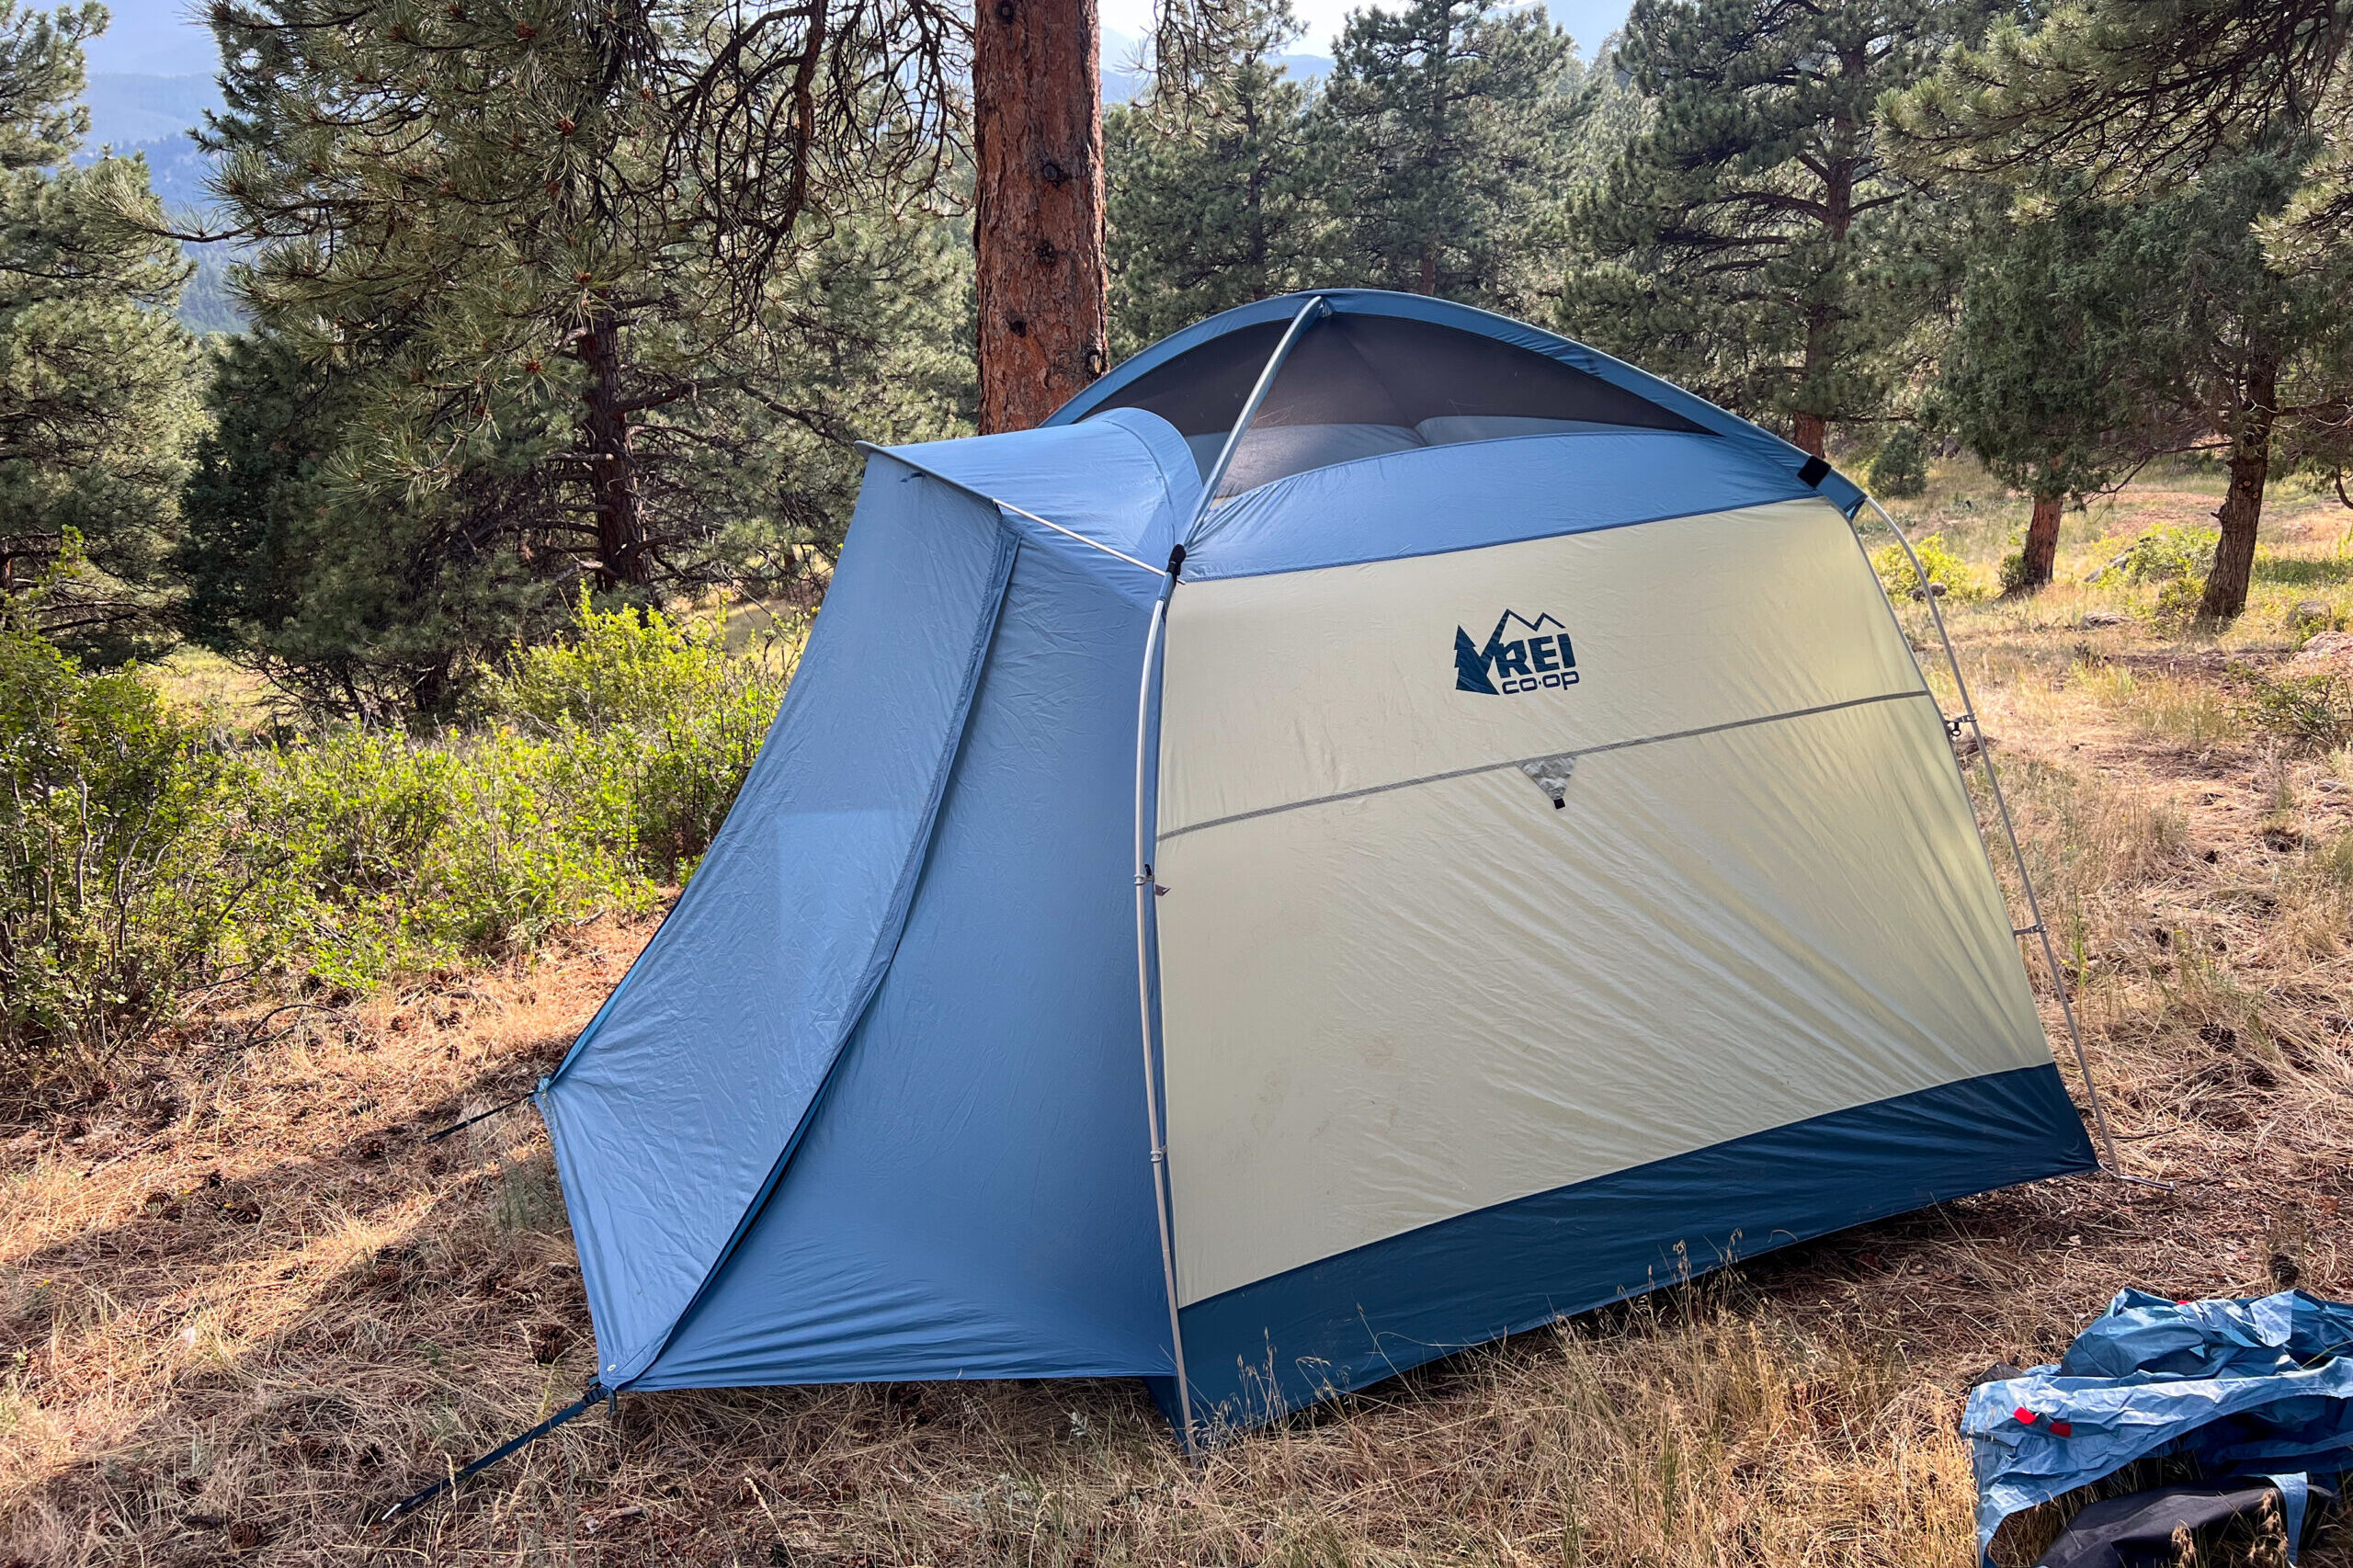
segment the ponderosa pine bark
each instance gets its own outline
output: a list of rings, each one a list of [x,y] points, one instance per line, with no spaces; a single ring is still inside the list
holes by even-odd
[[[2220,530],[2216,551],[2198,613],[2201,619],[2220,621],[2236,618],[2245,608],[2271,452],[2276,415],[2278,367],[2268,362],[2251,370],[2233,429],[2225,496],[2216,514]]]
[[[1792,443],[1812,456],[1826,458],[1826,421],[1818,414],[1800,413],[1792,416]]]
[[[2020,592],[2031,592],[2050,584],[2053,577],[2056,552],[2066,496],[2059,494],[2036,494],[2032,500],[2032,508],[2022,552],[2022,568],[2018,587]]]
[[[597,309],[580,333],[575,350],[585,368],[580,439],[589,469],[589,487],[597,543],[599,581],[604,587],[647,583],[653,576],[631,426],[631,411],[624,400],[621,327],[608,310]]]
[[[1108,283],[1104,254],[1104,183],[1097,0],[981,0],[975,17],[973,67],[980,426],[983,433],[1030,428],[1108,368]]]

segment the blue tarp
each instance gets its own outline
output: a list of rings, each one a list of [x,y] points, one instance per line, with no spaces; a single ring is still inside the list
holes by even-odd
[[[2353,1306],[2290,1291],[2257,1299],[2182,1301],[2126,1289],[2073,1344],[2061,1362],[1977,1387],[1968,1402],[1961,1428],[1971,1441],[1979,1490],[1978,1529],[1982,1553],[2005,1517],[2102,1479],[2142,1459],[2186,1456],[2209,1481],[2260,1476],[2279,1484],[2291,1553],[2302,1527],[2306,1477],[2335,1475],[2353,1467]]]

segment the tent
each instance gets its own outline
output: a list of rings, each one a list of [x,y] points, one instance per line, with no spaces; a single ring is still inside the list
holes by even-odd
[[[608,1391],[967,1378],[1142,1377],[1191,1441],[1749,1254],[1944,1199],[2096,1165],[2058,1074],[1939,710],[1849,523],[1862,493],[1817,458],[1615,359],[1517,322],[1424,298],[1336,290],[1232,310],[1141,353],[1034,430],[872,451],[848,540],[790,693],[731,816],[672,915],[535,1098],[550,1125]]]

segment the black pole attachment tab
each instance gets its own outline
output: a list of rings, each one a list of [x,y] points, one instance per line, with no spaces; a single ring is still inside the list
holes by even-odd
[[[467,1480],[574,1418],[610,1395],[617,1399],[618,1390],[608,1390],[599,1382],[591,1382],[581,1399],[432,1485],[387,1507],[373,1522],[387,1526],[424,1506]]]
[[[1173,548],[1166,568],[1166,574],[1173,579],[1178,577],[1187,553],[1184,545],[1180,543]]]

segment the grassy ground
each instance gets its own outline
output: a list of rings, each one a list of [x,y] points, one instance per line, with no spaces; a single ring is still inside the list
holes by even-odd
[[[2069,518],[2059,586],[2027,603],[1953,603],[1952,618],[2053,926],[2075,968],[2090,1050],[2131,1167],[2171,1191],[2086,1176],[1988,1196],[1790,1249],[1695,1289],[1461,1355],[1186,1465],[1134,1384],[941,1385],[637,1397],[576,1423],[400,1528],[371,1530],[363,1516],[572,1399],[592,1369],[585,1310],[543,1138],[526,1112],[427,1147],[424,1131],[519,1091],[562,1052],[651,927],[590,926],[526,965],[341,1006],[192,1024],[168,1068],[0,1136],[0,1563],[688,1562],[719,1563],[1857,1563],[1962,1568],[1972,1561],[1968,1460],[1952,1427],[1971,1377],[1994,1360],[2044,1361],[2122,1284],[2186,1295],[2261,1292],[2290,1278],[2325,1295],[2353,1291],[2353,755],[2249,725],[2249,697],[2316,626],[2353,612],[2345,511],[2314,499],[2275,506],[2251,613],[2219,639],[2151,617],[2157,585],[2082,579],[2152,523],[2200,521],[2220,486],[2176,474]],[[1989,574],[2024,510],[1963,473],[1906,512]],[[2314,1560],[2353,1562],[2341,1533]]]

